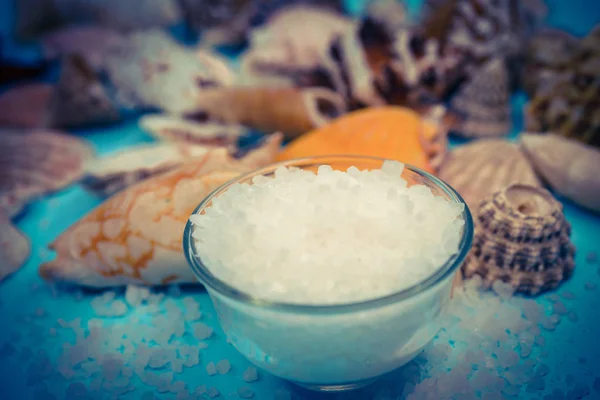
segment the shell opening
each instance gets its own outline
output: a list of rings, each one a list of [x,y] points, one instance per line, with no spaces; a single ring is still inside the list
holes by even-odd
[[[512,185],[506,189],[505,194],[506,198],[511,205],[520,213],[527,216],[542,216],[551,214],[553,209],[552,206],[552,200],[547,193],[534,187],[523,185]]]

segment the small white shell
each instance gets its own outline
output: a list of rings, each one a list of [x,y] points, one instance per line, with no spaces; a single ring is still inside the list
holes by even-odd
[[[83,183],[87,188],[103,196],[110,196],[128,186],[150,177],[170,170],[193,158],[203,156],[212,148],[190,144],[163,143],[142,145],[123,150],[109,156],[92,160],[86,164],[86,176]]]
[[[520,151],[517,145],[501,139],[482,139],[460,147],[449,152],[439,171],[439,177],[453,187],[465,200],[472,212],[476,212],[479,207],[479,203],[495,192],[509,185],[517,183],[540,187],[541,185],[525,155]]]

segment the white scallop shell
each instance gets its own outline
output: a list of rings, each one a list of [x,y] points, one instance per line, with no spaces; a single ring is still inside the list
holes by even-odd
[[[501,139],[482,139],[457,148],[449,152],[439,171],[439,177],[453,187],[464,199],[473,213],[478,209],[480,202],[495,192],[509,185],[517,183],[540,187],[541,184],[528,160],[519,149],[517,145]]]

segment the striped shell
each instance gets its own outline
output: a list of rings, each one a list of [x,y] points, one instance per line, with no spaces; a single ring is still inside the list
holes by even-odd
[[[456,133],[463,137],[494,137],[508,135],[511,129],[510,102],[510,78],[505,62],[501,59],[495,59],[485,65],[466,83],[462,86],[457,94],[451,99],[451,107],[465,118],[456,128]]]
[[[563,215],[562,206],[544,189],[519,184],[509,186],[499,191],[490,199],[482,203],[477,217],[473,246],[462,267],[465,278],[469,278],[479,275],[485,288],[489,288],[498,281],[510,284],[517,293],[535,295],[555,288],[571,276],[575,267],[575,249],[570,240],[571,227]]]
[[[438,176],[461,194],[472,212],[476,212],[481,201],[485,199],[490,195],[508,185],[519,183],[540,187],[541,185],[531,165],[525,156],[519,149],[517,145],[501,139],[482,139],[457,148],[449,152],[441,167]]]

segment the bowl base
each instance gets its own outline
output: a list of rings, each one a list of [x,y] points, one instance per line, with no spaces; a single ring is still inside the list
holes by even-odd
[[[375,382],[378,378],[372,378],[366,380],[355,382],[343,384],[335,384],[331,385],[325,384],[311,384],[296,382],[291,382],[302,388],[314,391],[328,393],[334,393],[350,391],[359,389],[369,385]]]

